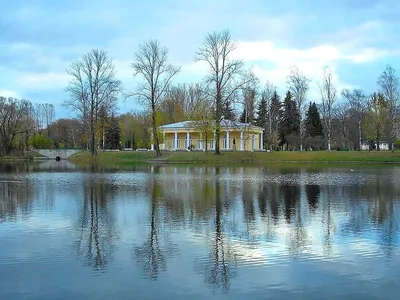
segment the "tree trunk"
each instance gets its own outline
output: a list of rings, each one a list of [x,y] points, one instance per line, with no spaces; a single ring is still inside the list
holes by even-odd
[[[156,110],[155,105],[153,100],[152,102],[152,129],[153,133],[154,145],[156,153],[156,157],[162,157],[159,145],[156,122]]]
[[[96,149],[95,136],[96,136],[94,127],[92,124],[91,133],[91,148],[90,146],[91,150],[92,156],[96,156],[96,151],[97,153]]]
[[[361,120],[359,120],[358,125],[359,129],[358,127],[359,131],[359,151],[361,151],[362,147],[362,143],[361,128]]]
[[[331,150],[331,121],[329,117],[328,124],[328,131],[327,129],[328,133],[328,152],[332,151]]]
[[[216,155],[220,155],[220,147],[219,143],[220,139],[220,124],[222,117],[222,99],[221,90],[219,86],[217,84],[217,88],[216,107],[216,118],[215,140],[215,153]]]
[[[206,132],[205,137],[205,151],[207,156],[208,152],[208,145],[207,147],[208,140],[208,136]]]
[[[219,143],[220,139],[220,123],[218,119],[216,128],[215,133],[215,153],[216,155],[220,155],[221,154],[220,151],[220,147]]]
[[[380,151],[380,129],[378,124],[377,131],[377,142],[376,140],[377,144],[377,151]]]
[[[104,124],[103,126],[103,131],[102,129],[103,133],[103,137],[102,146],[104,152],[105,149],[105,133]]]
[[[300,151],[303,151],[303,134],[302,123],[302,119],[300,115],[300,128],[299,132],[300,138]]]

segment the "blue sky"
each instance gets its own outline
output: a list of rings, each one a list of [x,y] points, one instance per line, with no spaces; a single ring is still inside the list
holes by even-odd
[[[272,1],[250,0],[246,1],[230,0],[210,1],[177,0],[151,1],[106,0],[68,1],[40,0],[34,1],[14,0],[1,2],[2,17],[0,21],[0,95],[25,98],[35,102],[51,102],[55,105],[57,117],[72,117],[72,113],[60,105],[68,97],[64,90],[68,81],[65,71],[72,60],[79,58],[92,48],[102,48],[108,51],[118,69],[118,76],[122,81],[126,90],[134,90],[135,83],[130,66],[137,45],[149,39],[158,39],[161,44],[169,48],[169,56],[172,63],[182,66],[182,70],[175,82],[192,82],[201,80],[205,70],[204,65],[194,62],[195,53],[208,32],[228,29],[239,45],[234,57],[242,59],[251,66],[262,83],[269,79],[277,86],[282,94],[286,88],[285,79],[292,65],[296,65],[312,79],[309,100],[320,101],[317,86],[323,66],[328,65],[334,70],[337,88],[362,88],[368,93],[376,89],[376,79],[388,63],[396,69],[400,67],[400,2],[396,0],[339,0],[335,1],[289,0]],[[121,101],[120,112],[138,109],[138,105],[132,99],[125,103]]]

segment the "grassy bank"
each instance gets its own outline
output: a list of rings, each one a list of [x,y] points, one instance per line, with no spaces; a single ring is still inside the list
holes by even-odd
[[[79,152],[70,157],[69,161],[79,164],[83,166],[88,165],[95,163],[99,165],[134,165],[148,163],[152,161],[155,157],[155,153],[150,151],[148,152],[124,151],[116,152],[99,152],[98,156],[94,158],[92,157],[90,152],[86,151],[84,152]]]
[[[94,160],[91,156],[89,152],[84,152],[78,153],[70,158],[71,161],[82,164],[95,162],[101,164],[129,164],[152,163],[189,164],[235,165],[254,164],[259,164],[263,165],[271,163],[314,163],[335,164],[350,163],[354,164],[385,163],[400,163],[400,152],[391,152],[387,151],[375,152],[363,152],[353,151],[345,152],[335,151],[329,152],[325,151],[303,152],[291,152],[281,151],[268,153],[266,152],[223,152],[218,156],[212,153],[196,152],[164,152],[162,157],[156,159],[154,152],[133,152],[122,151],[120,152],[100,152],[98,156]]]
[[[24,153],[22,152],[18,153],[14,153],[10,155],[4,156],[0,156],[0,162],[3,161],[29,161],[43,157],[41,155],[35,152],[30,152],[31,151]]]

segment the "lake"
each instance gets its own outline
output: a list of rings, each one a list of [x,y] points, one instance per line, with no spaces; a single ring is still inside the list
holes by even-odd
[[[231,167],[141,166],[125,169],[104,169],[95,166],[82,168],[65,161],[46,161],[30,163],[0,163],[0,299],[251,299],[398,299],[400,292],[400,166],[316,167],[311,166]]]

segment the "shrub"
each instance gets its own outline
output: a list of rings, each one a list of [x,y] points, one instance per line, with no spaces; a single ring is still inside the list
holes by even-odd
[[[48,149],[52,147],[53,143],[54,142],[50,139],[43,136],[39,134],[36,134],[30,138],[29,143],[30,146],[35,149]]]

